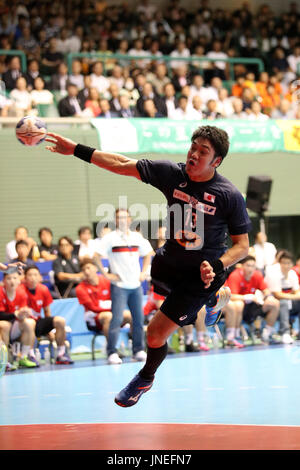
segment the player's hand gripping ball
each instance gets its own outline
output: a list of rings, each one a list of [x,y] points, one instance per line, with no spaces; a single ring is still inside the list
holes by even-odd
[[[25,116],[17,123],[16,128],[16,134],[18,141],[27,146],[35,146],[41,143],[46,138],[47,132],[47,127],[45,123],[40,118],[33,116]]]

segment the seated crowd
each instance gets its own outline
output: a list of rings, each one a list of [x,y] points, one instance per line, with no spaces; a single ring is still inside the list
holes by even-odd
[[[19,364],[25,367],[38,367],[34,346],[36,338],[50,334],[58,345],[56,364],[72,364],[65,347],[65,318],[58,316],[51,317],[51,304],[54,299],[75,297],[84,308],[84,320],[89,331],[101,333],[109,340],[109,329],[113,316],[117,316],[119,323],[114,340],[114,347],[108,357],[108,364],[122,363],[122,358],[116,348],[119,327],[128,323],[134,338],[137,323],[132,321],[133,309],[127,310],[126,303],[118,302],[119,313],[112,309],[112,287],[119,285],[118,263],[108,255],[107,268],[104,262],[111,238],[116,236],[116,232],[104,227],[99,237],[93,239],[91,227],[85,226],[78,229],[78,239],[74,243],[69,236],[60,237],[57,244],[53,242],[53,235],[50,228],[42,227],[39,231],[39,244],[30,235],[25,227],[16,227],[14,240],[6,244],[6,265],[1,264],[4,274],[0,289],[0,337],[6,344],[20,337],[22,346]],[[248,256],[230,270],[226,283],[231,289],[231,300],[223,310],[224,346],[244,349],[246,339],[250,337],[264,344],[292,344],[295,339],[300,339],[300,331],[294,328],[295,320],[300,318],[300,255],[294,263],[294,256],[286,250],[277,250],[264,233],[258,232],[254,244],[250,248]],[[152,316],[164,301],[164,297],[155,293],[151,285],[150,270],[150,260],[156,249],[165,242],[165,227],[159,229],[155,249],[139,232],[129,232],[140,244],[136,257],[139,281],[147,281],[147,287],[141,309],[145,329]],[[199,312],[196,323],[179,329],[178,337],[181,350],[186,352],[209,351],[211,338],[205,326],[205,308]],[[50,261],[50,271],[44,279],[39,266]],[[139,255],[148,260],[142,272],[138,263]],[[139,350],[133,357],[137,360],[145,360],[144,350]],[[125,210],[119,210],[123,218],[131,219]],[[122,272],[122,283],[129,284]],[[130,254],[128,259],[132,266],[133,260]],[[122,297],[122,292],[118,291],[118,298]],[[122,263],[126,262],[126,255],[122,259]],[[169,353],[173,352],[170,342]]]
[[[124,117],[141,117],[183,119],[199,119],[238,118],[255,120],[300,118],[300,108],[297,101],[300,54],[300,15],[296,2],[291,2],[289,9],[277,16],[269,5],[262,5],[254,13],[247,2],[235,10],[213,8],[207,0],[202,0],[194,11],[187,10],[179,0],[171,0],[161,9],[146,0],[140,2],[135,10],[127,4],[109,6],[101,2],[70,1],[65,5],[58,2],[44,2],[42,8],[37,1],[25,0],[17,5],[7,6],[0,19],[0,49],[24,51],[28,61],[27,71],[23,73],[19,56],[0,55],[0,116],[21,116],[39,113],[40,105],[50,105],[52,112],[62,117],[76,116],[105,118]],[[259,71],[257,64],[238,62],[230,65],[226,60],[239,58],[261,59],[265,71]],[[70,68],[67,62],[68,53],[87,53],[86,57],[74,56]],[[102,58],[96,58],[95,53],[102,53]],[[181,60],[188,57],[188,62]]]

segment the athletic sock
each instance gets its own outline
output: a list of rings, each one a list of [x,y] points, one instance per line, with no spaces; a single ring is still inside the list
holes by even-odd
[[[57,355],[58,357],[64,355],[65,353],[65,345],[61,345],[63,346],[58,346],[57,351]]]
[[[266,329],[267,335],[268,337],[273,334],[274,331],[274,327],[267,324],[265,326],[265,331]]]
[[[233,340],[235,336],[235,328],[227,328],[226,332],[227,340]]]
[[[198,342],[199,343],[203,342],[205,338],[205,333],[203,331],[199,331],[197,334],[197,338]]]
[[[238,338],[240,337],[240,332],[241,334],[240,329],[241,328],[236,328],[235,331],[235,337]]]
[[[185,344],[188,345],[192,344],[193,340],[193,332],[191,333],[186,334],[185,340]]]
[[[28,356],[29,352],[30,352],[31,346],[29,345],[22,345],[22,354],[21,356],[22,358]]]
[[[167,354],[168,350],[168,346],[167,341],[164,345],[158,348],[152,348],[148,346],[147,351],[147,357],[145,365],[140,371],[139,374],[142,379],[152,381],[154,377],[156,371],[165,358]]]

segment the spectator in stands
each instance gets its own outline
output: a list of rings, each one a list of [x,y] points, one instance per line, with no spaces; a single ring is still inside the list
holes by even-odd
[[[206,94],[206,89],[204,86],[204,82],[203,77],[199,74],[197,74],[193,76],[192,83],[190,87],[190,96],[191,100],[192,100],[194,96],[199,96],[201,100],[204,105],[207,101]]]
[[[74,84],[77,86],[78,90],[82,90],[84,87],[84,76],[82,73],[82,65],[80,61],[81,60],[73,60],[72,65],[72,73],[69,75],[68,80],[69,82]]]
[[[293,269],[296,273],[298,277],[299,282],[300,284],[300,254],[298,254],[296,258],[296,263],[293,268]]]
[[[79,303],[85,308],[84,317],[88,330],[99,333],[99,332],[103,332],[104,336],[108,338],[109,325],[112,317],[111,308],[110,281],[105,277],[97,273],[97,267],[94,260],[89,258],[87,258],[81,262],[81,269],[83,273],[83,280],[76,288],[76,293]],[[127,323],[131,323],[131,314],[126,310],[123,311],[123,320],[121,326]]]
[[[190,79],[188,71],[188,67],[186,64],[182,63],[173,70],[172,77],[172,83],[175,89],[176,93],[182,93],[182,88],[185,86],[190,84]]]
[[[90,74],[91,80],[91,86],[97,88],[100,94],[104,94],[109,88],[110,84],[108,78],[103,75],[103,66],[102,62],[98,61],[93,65],[92,69],[92,73]]]
[[[255,98],[255,95],[252,89],[248,87],[245,87],[242,92],[242,94],[241,98],[243,102],[243,110],[249,115],[251,112],[251,105]]]
[[[136,109],[134,106],[130,106],[130,102],[129,97],[127,94],[121,94],[119,99],[120,103],[119,117],[127,118],[138,117]]]
[[[178,106],[178,100],[176,97],[175,89],[173,84],[171,83],[167,83],[164,88],[164,92],[163,99],[167,109],[167,117],[171,118],[171,117],[175,110]]]
[[[53,244],[53,234],[51,229],[47,227],[42,227],[39,231],[38,235],[40,240],[39,250],[41,258],[47,261],[52,261],[56,259],[58,254],[58,248],[57,244]]]
[[[156,107],[154,100],[153,100],[149,98],[143,101],[143,112],[140,116],[140,117],[151,118],[160,118],[165,117],[161,114],[160,114]]]
[[[0,116],[2,117],[6,117],[11,113],[13,113],[13,101],[9,99],[5,96],[0,93]]]
[[[298,74],[298,64],[300,64],[300,44],[297,44],[293,49],[292,54],[291,54],[287,56],[287,60],[289,68],[293,73],[295,79]]]
[[[27,87],[28,91],[31,91],[34,87],[34,82],[36,78],[40,76],[39,66],[39,62],[35,59],[31,59],[33,60],[29,61],[27,71],[24,75],[24,79],[25,78],[27,83]]]
[[[69,78],[67,65],[63,62],[61,62],[57,67],[57,73],[52,74],[51,80],[49,86],[51,90],[55,91],[59,91],[62,96],[66,95],[67,93],[67,86],[69,82]]]
[[[293,269],[293,256],[287,251],[283,251],[279,257],[279,269],[274,265],[273,269],[268,269],[265,280],[270,290],[274,296],[280,303],[280,310],[279,314],[281,339],[282,343],[287,344],[293,343],[293,339],[290,334],[290,316],[297,313],[300,317],[300,292],[298,276]]]
[[[35,325],[35,334],[36,338],[48,335],[51,341],[55,339],[57,346],[57,356],[55,362],[57,364],[74,364],[67,352],[65,345],[66,335],[65,330],[66,322],[64,318],[60,316],[56,316],[52,317],[50,306],[53,300],[48,287],[40,283],[41,275],[37,266],[30,266],[25,269],[25,281],[21,287],[27,299],[27,305],[31,310],[30,318],[34,319]],[[31,348],[28,357],[29,360],[40,366],[35,356],[34,345],[34,339],[31,344]],[[51,332],[55,328],[55,335]],[[42,318],[42,311],[43,310],[44,315]]]
[[[274,244],[267,241],[267,235],[262,231],[256,233],[255,237],[254,250],[256,262],[256,268],[262,272],[265,275],[266,267],[274,264],[276,260],[276,254],[277,250]]]
[[[17,257],[12,260],[12,263],[16,263],[20,262],[24,265],[26,266],[30,266],[34,264],[33,260],[30,256],[30,247],[26,241],[24,240],[20,240],[16,242],[15,248],[17,253]]]
[[[110,85],[114,84],[118,86],[119,90],[120,90],[124,87],[125,81],[125,80],[122,67],[120,65],[116,64],[113,68],[111,72],[111,74],[109,78]]]
[[[278,107],[278,109],[274,109],[271,115],[272,119],[293,119],[294,115],[292,108],[291,102],[287,99],[282,99]]]
[[[140,97],[137,101],[136,105],[138,113],[142,116],[144,113],[144,102],[147,100],[152,100],[154,103],[155,107],[157,111],[161,117],[166,117],[167,115],[167,109],[163,99],[158,95],[154,92],[152,84],[150,82],[146,82],[143,87],[142,93]]]
[[[152,85],[154,89],[158,95],[163,96],[165,87],[166,84],[171,82],[170,78],[168,76],[168,71],[165,63],[157,63],[154,68],[154,72],[152,75],[148,76],[148,80]]]
[[[244,75],[241,75],[237,77],[236,81],[232,86],[231,94],[235,97],[240,98],[242,97],[242,94],[244,89],[245,77]]]
[[[133,67],[137,67],[143,69],[144,69],[149,61],[148,61],[144,59],[139,59],[139,57],[144,57],[149,56],[149,52],[145,51],[143,47],[143,40],[139,38],[138,38],[134,40],[134,44],[132,48],[129,49],[127,54],[132,57],[137,57],[137,59],[132,59],[130,63],[132,68]]]
[[[202,119],[203,117],[203,105],[201,99],[199,95],[195,95],[192,100],[192,104],[193,108],[198,114],[198,119]]]
[[[217,76],[224,80],[226,79],[226,62],[222,61],[222,59],[228,59],[227,53],[223,52],[222,44],[220,40],[214,40],[212,44],[212,49],[205,56],[210,59],[214,59],[214,62],[211,63],[212,66],[210,71],[209,69],[205,70],[205,77],[206,81],[213,77],[213,76]]]
[[[271,67],[273,72],[276,73],[279,71],[283,72],[287,72],[289,68],[289,64],[286,58],[284,49],[281,47],[276,47],[273,53],[273,56],[271,60]]]
[[[91,115],[91,116],[96,117],[101,113],[100,100],[100,95],[98,89],[94,87],[90,87],[89,89],[89,93],[84,105],[85,110],[89,110]]]
[[[174,58],[175,59],[189,58],[190,56],[190,52],[188,48],[187,49],[186,44],[184,40],[179,40],[177,43],[176,48],[170,53],[170,57]],[[173,60],[171,61],[170,62],[170,66],[173,71],[179,68],[184,64],[184,60]]]
[[[64,61],[64,57],[62,53],[57,51],[57,40],[54,36],[49,39],[49,45],[48,49],[42,54],[41,66],[42,65],[44,73],[48,75],[53,75],[56,71],[60,63]]]
[[[213,120],[216,119],[222,118],[222,114],[217,110],[217,101],[212,99],[210,99],[206,104],[206,109],[205,109],[203,114],[205,119]]]
[[[2,78],[3,81],[7,90],[10,91],[16,88],[17,80],[22,76],[20,59],[16,56],[13,56],[10,60],[9,64],[8,69],[7,71],[3,73]]]
[[[30,317],[31,311],[27,306],[27,299],[20,285],[20,277],[16,268],[10,268],[4,272],[3,283],[0,287],[0,339],[8,346],[10,342],[14,342],[20,338],[21,346],[21,357],[18,364],[22,367],[31,368],[36,367],[36,364],[28,359],[32,343],[35,338],[35,321]],[[6,370],[11,371],[17,368],[8,362]]]
[[[95,241],[92,237],[92,231],[90,227],[88,226],[83,226],[79,228],[78,233],[79,239],[74,242],[74,249],[73,253],[78,255],[80,261],[83,261],[85,257],[92,258],[93,258],[95,254]]]
[[[228,91],[226,88],[222,88],[219,90],[218,97],[217,106],[217,110],[221,115],[224,118],[231,118],[232,115],[234,111],[233,108],[232,104],[232,100],[228,95]]]
[[[108,99],[103,98],[101,99],[100,100],[100,105],[101,111],[99,115],[97,116],[100,118],[108,118],[106,119],[114,118],[118,117],[118,113],[114,111],[112,111]]]
[[[74,245],[72,240],[67,236],[60,238],[58,244],[59,249],[59,253],[57,259],[53,261],[53,268],[54,274],[55,284],[61,297],[76,297],[75,287],[81,282],[83,275],[80,269],[80,262],[78,256],[75,254],[73,254]]]
[[[240,343],[237,340],[239,332],[240,326],[242,320],[248,324],[252,324],[258,316],[264,316],[266,321],[266,325],[262,332],[262,340],[267,343],[271,341],[274,333],[274,325],[278,317],[279,311],[279,302],[271,294],[261,272],[256,269],[256,259],[252,256],[248,255],[245,259],[241,261],[241,268],[235,269],[229,276],[225,284],[231,288],[231,300],[224,310],[225,316],[227,335],[227,341],[234,346],[240,347]]]
[[[13,105],[14,111],[17,117],[22,117],[31,113],[32,111],[32,101],[30,93],[27,90],[27,85],[25,77],[19,77],[16,82],[16,87],[10,93],[9,97],[13,101]]]
[[[16,49],[23,51],[27,56],[28,57],[35,58],[39,58],[40,53],[40,49],[39,45],[31,31],[30,27],[26,26],[22,28],[22,36],[17,40],[16,45]]]
[[[67,86],[67,96],[63,98],[59,101],[58,106],[59,113],[61,117],[67,117],[76,116],[74,117],[82,116],[82,112],[84,108],[84,104],[80,100],[78,97],[78,89],[76,85],[70,83]]]
[[[250,111],[248,118],[250,120],[265,121],[269,119],[269,116],[263,113],[262,114],[262,109],[260,104],[258,101],[254,100],[251,104]]]
[[[205,36],[208,42],[210,42],[212,38],[212,31],[210,26],[208,22],[203,18],[202,14],[198,13],[197,13],[191,24],[189,28],[189,33],[192,38],[196,41],[197,40],[199,36]]]
[[[53,96],[51,92],[47,89],[45,89],[45,82],[42,77],[37,77],[34,81],[34,88],[30,93],[33,106],[36,106],[40,104],[44,105],[48,105],[53,104]]]
[[[111,83],[111,84],[108,91],[109,91],[109,95],[110,97],[109,102],[111,111],[112,111],[118,114],[120,110],[120,104],[119,100],[120,94],[120,90],[119,86],[115,83]]]
[[[29,237],[28,231],[26,227],[22,226],[20,226],[15,229],[14,234],[14,240],[11,241],[7,243],[6,248],[6,262],[8,263],[12,262],[13,259],[17,258],[18,255],[16,251],[16,243],[21,240],[27,241],[26,242],[30,250],[30,256],[31,256],[33,248],[33,247],[37,245],[37,244],[33,238]]]
[[[178,106],[175,110],[170,117],[173,119],[180,120],[199,119],[199,114],[193,107],[193,106],[188,103],[188,99],[186,95],[181,95],[178,99]]]
[[[266,93],[260,103],[263,110],[265,114],[270,115],[271,115],[275,108],[279,106],[280,104],[281,99],[280,95],[276,93],[275,88],[272,84],[269,84],[266,89]]]
[[[89,97],[89,94],[91,86],[91,80],[90,75],[85,75],[84,78],[84,87],[79,91],[78,95],[78,99],[82,104],[83,107]],[[97,91],[99,94],[98,90]],[[100,93],[99,96],[100,98]]]
[[[142,237],[138,232],[133,232],[129,229],[131,221],[130,215],[127,209],[117,209],[115,214],[116,222],[116,229],[106,235],[99,241],[98,248],[98,263],[101,273],[111,281],[112,318],[109,329],[107,351],[109,364],[118,364],[122,362],[116,351],[116,347],[124,310],[128,304],[132,319],[133,356],[136,360],[145,361],[146,355],[144,348],[144,344],[142,298],[142,289],[141,284],[146,278],[153,250],[149,242]],[[101,261],[101,257],[108,258],[110,269],[110,275],[106,272]],[[143,265],[141,270],[139,262],[139,256],[143,257]]]
[[[259,79],[256,84],[256,88],[258,96],[263,99],[266,96],[267,92],[267,87],[269,83],[269,73],[265,71],[264,71],[260,73],[259,78]]]

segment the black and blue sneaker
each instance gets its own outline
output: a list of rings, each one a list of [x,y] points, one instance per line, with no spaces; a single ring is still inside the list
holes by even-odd
[[[216,304],[212,307],[205,307],[206,314],[205,319],[205,325],[208,327],[217,324],[220,319],[222,315],[222,310],[228,303],[231,297],[231,292],[229,287],[225,286],[222,286],[216,294]]]
[[[151,389],[153,384],[153,380],[151,381],[142,379],[138,373],[126,387],[117,394],[115,398],[115,403],[122,407],[129,407],[135,405],[143,394]]]

